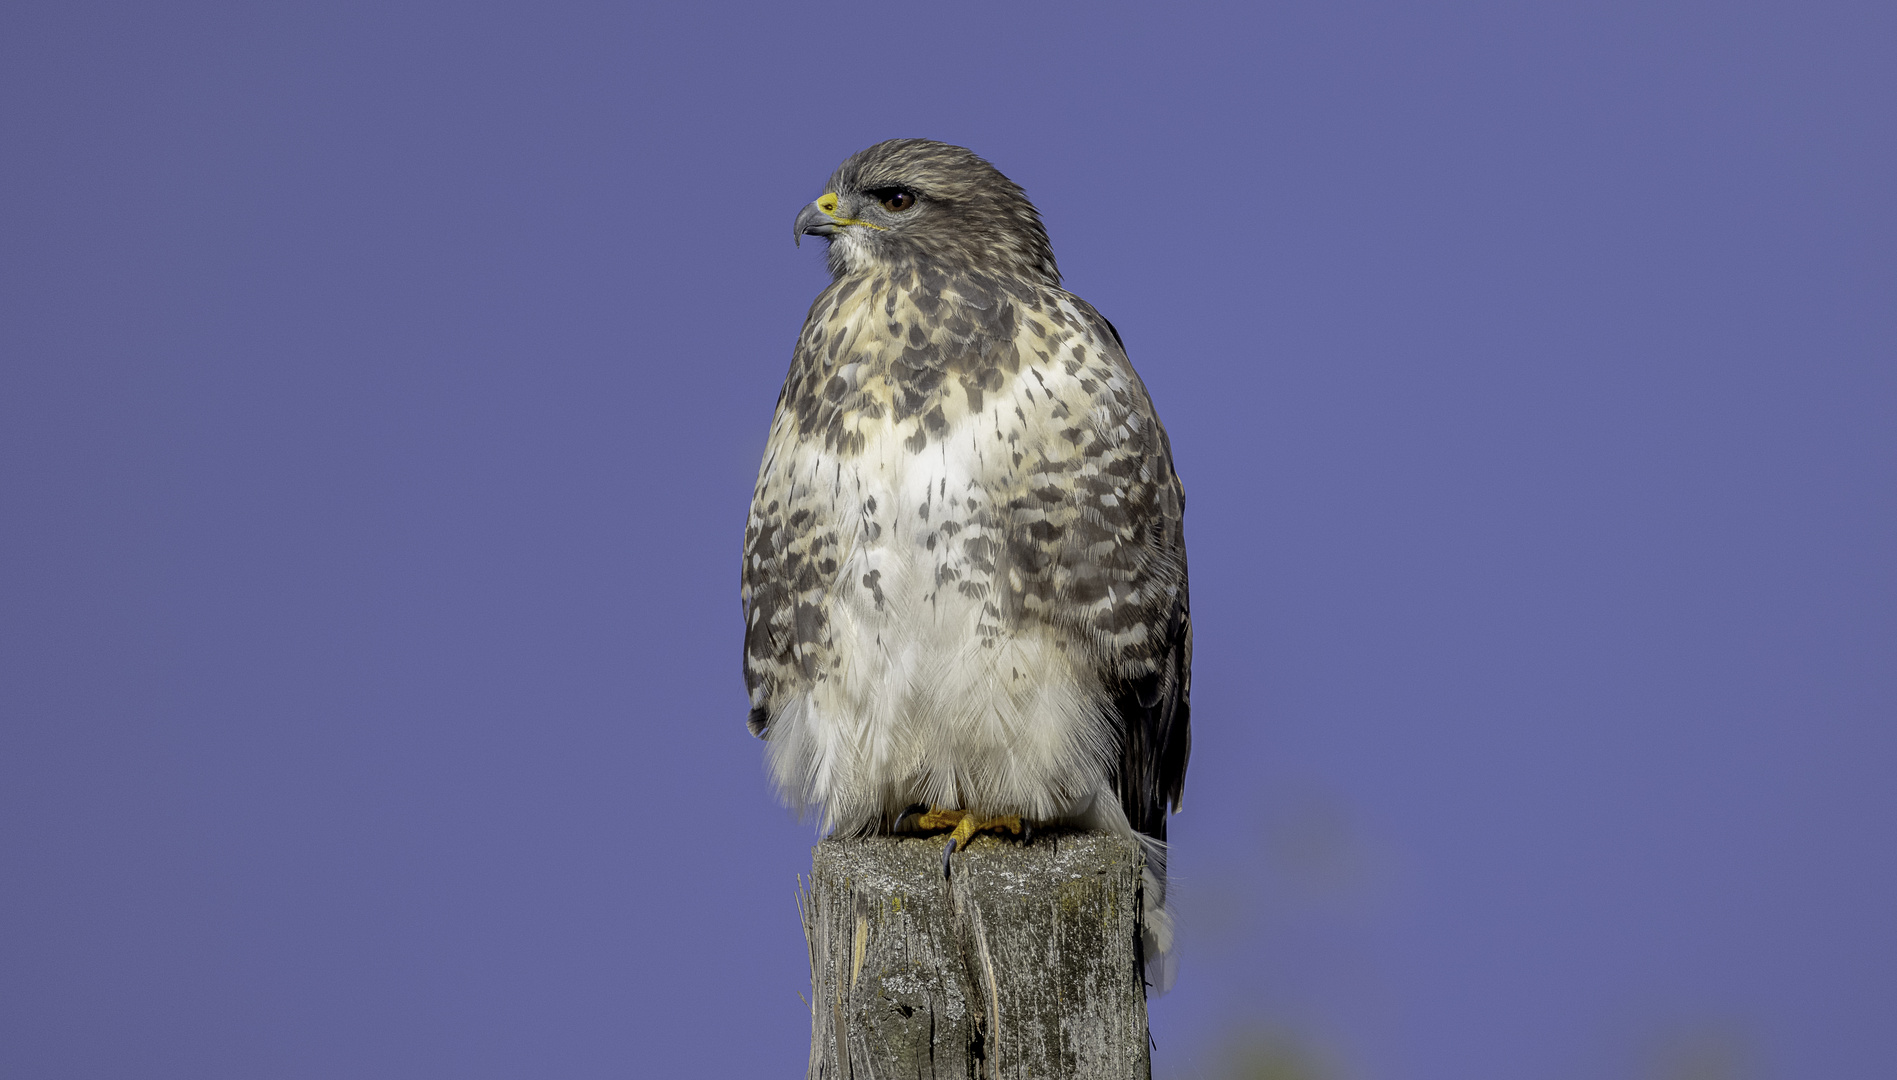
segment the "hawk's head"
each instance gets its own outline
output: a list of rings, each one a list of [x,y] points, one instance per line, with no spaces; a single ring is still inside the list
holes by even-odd
[[[825,194],[798,213],[794,233],[824,236],[829,242],[829,264],[833,277],[877,268],[929,263],[1059,284],[1060,277],[1039,213],[1018,186],[985,160],[965,148],[925,139],[897,139],[878,143],[847,158],[830,178]]]

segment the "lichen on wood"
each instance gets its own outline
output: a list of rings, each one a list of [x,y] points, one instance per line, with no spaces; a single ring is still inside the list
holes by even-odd
[[[815,849],[811,881],[800,899],[812,968],[810,1080],[889,1078],[1150,1080],[1147,1014],[1137,953],[1141,854],[1136,842],[1096,833],[1053,832],[1037,835],[1031,843],[982,835],[955,857],[953,875],[944,880],[941,837],[825,840]]]

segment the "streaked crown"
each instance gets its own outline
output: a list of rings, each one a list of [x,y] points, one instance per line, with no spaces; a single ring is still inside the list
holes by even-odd
[[[816,204],[829,219],[824,229],[806,229],[831,239],[830,265],[836,276],[876,266],[933,263],[947,269],[982,272],[1059,284],[1060,276],[1041,217],[1022,189],[986,160],[965,148],[927,139],[893,139],[870,146],[846,159],[832,175],[825,197]]]

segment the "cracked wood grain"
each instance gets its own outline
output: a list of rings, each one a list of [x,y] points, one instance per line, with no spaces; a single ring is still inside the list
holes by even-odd
[[[858,1077],[993,1080],[1151,1080],[1144,989],[1139,972],[1137,926],[1141,862],[1137,843],[1099,834],[1066,832],[1041,835],[1031,844],[982,836],[956,857],[955,874],[945,883],[940,869],[941,837],[823,840],[814,851],[812,876],[800,900],[812,971],[810,1080]]]

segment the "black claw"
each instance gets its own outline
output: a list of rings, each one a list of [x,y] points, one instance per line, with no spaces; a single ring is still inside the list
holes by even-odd
[[[920,820],[930,809],[927,803],[919,803],[908,806],[897,818],[892,831],[899,833],[903,833],[915,830],[918,826]]]
[[[945,880],[951,876],[951,858],[957,847],[957,840],[952,836],[948,841],[942,856],[942,867]]]

